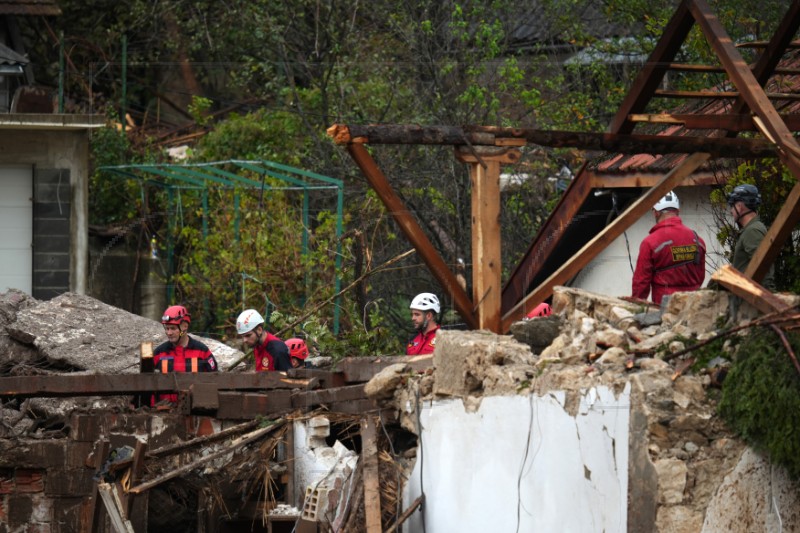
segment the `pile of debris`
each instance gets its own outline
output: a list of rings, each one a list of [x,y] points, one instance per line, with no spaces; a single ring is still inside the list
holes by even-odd
[[[425,440],[426,424],[420,425],[420,408],[455,399],[462,401],[465,413],[478,412],[487,397],[514,395],[544,396],[560,390],[565,396],[564,410],[575,418],[585,409],[586,394],[601,387],[630,396],[630,431],[627,455],[628,502],[627,530],[691,532],[772,530],[781,520],[785,529],[800,528],[800,516],[787,510],[800,508],[800,485],[790,480],[786,472],[751,450],[727,428],[716,412],[721,375],[734,356],[731,343],[725,343],[715,357],[706,357],[698,369],[692,349],[735,330],[746,335],[746,329],[729,321],[729,292],[710,290],[674,294],[661,308],[558,286],[553,297],[554,316],[514,323],[509,337],[482,332],[439,332],[432,372],[414,376],[403,363],[386,369],[367,384],[366,393],[394,408],[404,427]],[[435,456],[425,468],[426,476],[435,476]],[[798,304],[798,298],[784,296],[787,310]],[[765,482],[775,501],[765,505]],[[743,314],[759,316],[752,308]],[[785,512],[776,514],[772,505]]]

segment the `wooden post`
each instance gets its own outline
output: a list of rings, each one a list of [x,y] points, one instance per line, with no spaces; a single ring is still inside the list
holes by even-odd
[[[477,311],[479,329],[484,329],[501,334],[501,312],[502,296],[501,273],[500,190],[499,182],[501,163],[513,163],[519,160],[520,154],[517,149],[476,147],[473,152],[467,152],[462,146],[456,153],[457,157],[470,165],[472,212],[471,216],[472,236],[472,259],[473,298]]]
[[[361,422],[362,456],[364,467],[363,471],[364,501],[367,533],[382,533],[381,513],[378,458],[376,438],[376,423],[374,417],[366,416]]]

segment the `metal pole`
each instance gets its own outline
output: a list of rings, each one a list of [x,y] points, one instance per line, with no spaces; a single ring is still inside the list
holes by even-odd
[[[126,130],[127,100],[127,36],[123,34],[122,39],[122,86],[121,109],[121,114],[120,118],[122,126],[122,131],[124,134]]]
[[[341,290],[341,276],[342,254],[343,215],[343,201],[344,185],[340,184],[337,189],[337,217],[336,234],[337,242],[335,262],[335,294],[339,294]],[[341,296],[337,296],[334,305],[334,335],[338,335],[340,318]]]
[[[310,292],[311,276],[309,270],[308,253],[309,255],[309,229],[310,225],[309,216],[309,196],[307,188],[304,188],[303,193],[303,211],[302,215],[303,219],[302,250],[302,255],[306,263],[304,270],[305,272],[305,290],[302,303],[302,307],[306,305]]]
[[[58,85],[58,114],[64,114],[64,94],[65,76],[64,72],[65,64],[65,59],[64,38],[63,31],[59,31],[59,62]]]

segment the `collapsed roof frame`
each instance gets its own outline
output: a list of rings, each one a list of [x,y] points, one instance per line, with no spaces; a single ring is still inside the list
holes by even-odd
[[[207,212],[208,208],[208,188],[210,184],[232,189],[239,187],[250,189],[273,190],[279,189],[264,182],[267,175],[291,185],[280,190],[299,189],[303,191],[303,220],[302,253],[308,254],[310,220],[309,215],[309,191],[336,189],[337,196],[336,238],[337,242],[334,263],[335,272],[333,333],[338,335],[340,315],[343,219],[344,182],[338,179],[267,160],[226,160],[220,161],[186,164],[135,164],[98,167],[100,171],[124,178],[142,181],[166,189],[170,205],[175,202],[174,191],[182,189],[201,189],[203,207],[202,232],[204,238],[208,236]],[[172,236],[174,232],[174,221],[171,216],[168,220],[169,238],[167,245],[168,273],[173,274],[174,260]],[[262,177],[260,182],[219,167],[232,166],[241,170],[256,173]],[[239,193],[234,192],[235,226],[237,236],[239,227]],[[162,179],[144,179],[142,174],[156,176]],[[168,300],[171,300],[172,284],[168,284]],[[309,181],[321,183],[313,186]]]
[[[611,123],[608,133],[552,132],[528,129],[473,127],[358,126],[335,124],[327,132],[339,144],[344,145],[444,290],[453,297],[454,306],[470,327],[505,332],[530,309],[552,295],[553,287],[567,282],[646,212],[666,192],[691,179],[692,173],[712,157],[723,157],[734,152],[737,157],[778,157],[798,180],[744,273],[756,281],[761,280],[800,218],[800,148],[788,125],[799,126],[797,118],[780,116],[770,100],[789,96],[765,93],[764,88],[800,26],[800,0],[794,0],[757,62],[751,68],[744,60],[705,0],[682,0]],[[630,153],[691,153],[647,189],[643,195],[589,241],[571,259],[552,272],[543,272],[545,258],[558,246],[565,229],[596,184],[584,165],[501,290],[500,270],[499,183],[500,164],[519,160],[518,148],[529,143],[544,146],[615,150]],[[470,165],[472,192],[473,297],[471,301],[365,148],[363,144],[427,144],[454,145],[457,157]],[[644,136],[631,133],[639,122],[662,122],[661,115],[643,115],[653,97],[675,97],[689,98],[730,98],[735,100],[728,115],[667,115],[672,122],[715,131],[709,136]],[[668,70],[725,72],[736,88],[736,92],[683,91],[677,96],[658,89]],[[719,61],[721,66],[685,65],[672,62],[696,23]],[[760,132],[767,140],[733,139],[741,131]],[[531,291],[529,285],[536,276],[547,276]]]

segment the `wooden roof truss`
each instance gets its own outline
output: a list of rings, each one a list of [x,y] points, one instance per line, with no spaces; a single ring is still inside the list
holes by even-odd
[[[453,297],[454,306],[470,327],[504,332],[527,311],[550,296],[554,286],[568,282],[608,245],[648,211],[659,197],[680,184],[691,183],[690,175],[711,157],[778,157],[797,179],[800,175],[800,147],[792,134],[800,123],[797,115],[779,115],[771,100],[798,98],[793,94],[767,94],[763,88],[774,74],[800,75],[798,69],[777,69],[800,26],[800,0],[793,1],[773,37],[768,42],[757,44],[764,49],[754,65],[747,64],[705,0],[683,0],[613,119],[607,133],[584,133],[486,127],[425,127],[394,125],[372,126],[333,125],[328,133],[348,151],[444,290]],[[501,282],[499,213],[500,209],[499,173],[501,165],[519,161],[519,147],[529,144],[604,150],[625,153],[689,153],[669,172],[653,180],[640,198],[586,243],[571,259],[550,273],[542,271],[547,257],[558,247],[567,226],[598,183],[591,172],[579,172],[503,288]],[[473,294],[470,299],[363,145],[368,144],[435,144],[455,146],[456,157],[470,166],[472,201]],[[800,178],[797,182],[744,274],[759,282],[800,219]],[[737,91],[717,93],[706,91],[665,92],[659,88],[668,71],[724,72]],[[645,114],[648,104],[655,98],[719,98],[721,94],[735,102],[726,114]],[[673,62],[695,23],[706,38],[720,65],[688,65]],[[695,136],[640,135],[633,132],[638,123],[676,123],[690,129],[702,129],[704,134]],[[735,139],[740,131],[757,131],[764,139]],[[531,282],[536,278],[544,280],[531,288]]]

